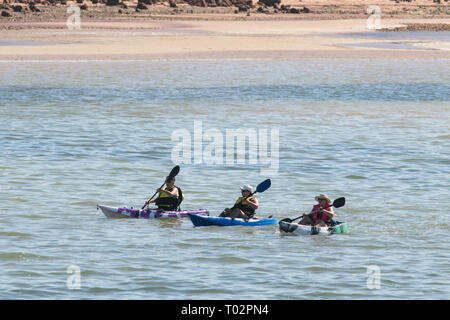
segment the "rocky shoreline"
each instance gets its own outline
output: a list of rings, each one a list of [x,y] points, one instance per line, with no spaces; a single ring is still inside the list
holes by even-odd
[[[380,31],[391,32],[405,32],[405,31],[409,32],[420,31],[450,31],[450,23],[406,23],[406,25],[401,27],[389,28],[385,28],[380,30]]]
[[[78,0],[74,1],[60,0],[0,0],[0,24],[15,22],[32,22],[53,21],[67,18],[67,8],[71,5],[77,5],[80,9],[81,17],[86,20],[137,19],[147,18],[177,20],[187,19],[206,20],[240,20],[244,19],[255,20],[276,19],[326,20],[368,18],[367,3],[340,1],[335,4],[330,0],[328,5],[325,1],[259,0],[172,0],[165,1],[151,0],[135,0],[131,1],[117,0]],[[385,0],[380,6],[383,17],[408,18],[448,18],[450,14],[450,0],[444,0],[390,1]],[[447,23],[436,25],[408,25],[405,30],[426,30],[433,31],[450,30]]]

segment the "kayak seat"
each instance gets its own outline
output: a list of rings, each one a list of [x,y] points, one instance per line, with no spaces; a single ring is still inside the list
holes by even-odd
[[[332,219],[331,220],[330,226],[334,226],[342,223],[336,220]]]

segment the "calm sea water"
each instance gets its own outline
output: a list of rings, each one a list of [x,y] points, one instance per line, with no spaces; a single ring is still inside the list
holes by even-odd
[[[0,281],[0,299],[389,299],[450,299],[449,180],[450,170],[450,66],[448,61],[395,60],[211,61],[28,62],[0,63]],[[279,132],[279,162],[276,172],[267,177],[261,171],[265,164],[207,164],[201,158],[199,163],[183,164],[177,180],[186,197],[183,208],[208,208],[213,216],[232,204],[239,195],[239,186],[245,183],[256,185],[270,176],[273,187],[258,196],[261,204],[258,216],[293,217],[311,209],[316,194],[327,193],[331,198],[346,197],[346,207],[336,209],[337,219],[349,222],[349,234],[329,236],[282,236],[276,227],[194,228],[189,220],[168,221],[106,218],[96,207],[97,203],[115,206],[141,206],[162,182],[174,164],[171,155],[176,143],[171,136],[179,128],[194,135],[194,121],[201,121],[204,132],[214,129],[225,137],[227,130],[241,128]],[[67,272],[80,269],[79,283],[75,274]]]

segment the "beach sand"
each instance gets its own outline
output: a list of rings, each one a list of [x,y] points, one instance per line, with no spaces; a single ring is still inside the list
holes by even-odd
[[[307,59],[311,58],[336,59],[371,59],[384,58],[407,59],[450,59],[449,41],[434,40],[417,42],[408,50],[348,46],[349,43],[358,44],[368,42],[367,38],[355,36],[351,38],[341,35],[352,33],[381,32],[368,29],[367,18],[347,19],[335,19],[334,13],[330,15],[323,13],[320,18],[305,18],[300,15],[272,15],[262,14],[248,16],[244,13],[236,14],[217,13],[191,14],[177,14],[175,19],[168,19],[162,16],[122,17],[111,16],[107,18],[99,15],[90,17],[83,13],[79,29],[69,29],[65,18],[46,19],[36,18],[0,20],[0,61],[27,60],[112,60],[197,59]],[[445,25],[449,24],[449,19],[444,17],[432,18],[402,17],[386,18],[382,16],[380,22],[381,28],[397,28],[410,24]],[[314,6],[307,1],[301,1],[302,5]],[[387,40],[369,40],[373,42],[384,42]],[[326,1],[316,1],[316,3],[326,3]]]

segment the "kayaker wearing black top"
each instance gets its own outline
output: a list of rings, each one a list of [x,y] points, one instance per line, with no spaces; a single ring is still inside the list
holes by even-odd
[[[157,191],[159,193],[157,198],[146,203],[147,205],[151,203],[156,203],[158,210],[167,211],[174,211],[178,210],[179,204],[185,199],[179,187],[175,186],[175,177],[167,177],[164,188],[158,188]],[[181,194],[181,199],[179,198]]]
[[[241,218],[247,219],[252,218],[255,214],[255,210],[258,209],[259,203],[257,199],[252,195],[253,191],[253,187],[249,185],[245,185],[240,188],[242,195],[237,200],[235,204],[232,208],[227,208],[218,216],[222,217]]]

